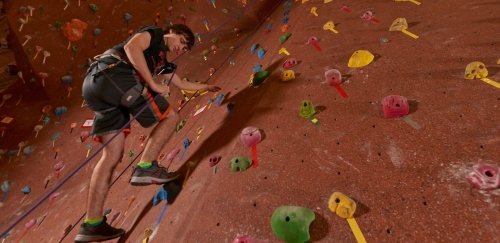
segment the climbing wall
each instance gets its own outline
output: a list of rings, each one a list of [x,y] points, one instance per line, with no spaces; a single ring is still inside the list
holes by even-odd
[[[318,1],[219,1],[151,1],[80,1],[40,4],[29,1],[10,3],[8,17],[18,46],[17,59],[26,61],[21,67],[25,84],[20,79],[11,91],[15,98],[7,101],[1,114],[6,131],[2,139],[0,228],[3,232],[14,224],[5,241],[48,242],[72,242],[85,211],[88,180],[99,154],[94,155],[100,145],[85,136],[91,128],[84,122],[93,115],[82,103],[80,85],[88,59],[127,37],[136,28],[144,24],[187,23],[197,34],[197,44],[193,50],[182,56],[168,56],[179,66],[179,75],[193,82],[205,82],[223,87],[219,93],[182,91],[174,88],[170,103],[179,109],[182,121],[175,134],[162,151],[161,163],[182,174],[178,184],[182,189],[173,202],[167,203],[165,192],[156,186],[139,188],[128,185],[132,164],[141,151],[149,130],[132,123],[133,133],[127,138],[124,157],[117,167],[105,206],[113,226],[127,230],[122,242],[140,242],[147,237],[150,242],[302,242],[356,242],[432,241],[497,242],[500,223],[498,177],[500,140],[498,118],[500,69],[499,20],[494,14],[500,11],[500,4],[493,1]],[[76,17],[87,24],[81,39],[68,44],[62,25]],[[34,96],[26,95],[16,107],[16,92],[32,92]],[[39,72],[49,73],[44,88]],[[20,18],[30,19],[19,32]],[[51,52],[43,64],[43,50]],[[35,8],[31,17],[27,6],[31,4]],[[23,46],[26,34],[33,37]],[[167,186],[170,195],[176,189]]]

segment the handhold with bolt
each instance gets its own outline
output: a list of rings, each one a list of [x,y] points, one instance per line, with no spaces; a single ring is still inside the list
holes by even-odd
[[[310,209],[302,207],[296,206],[281,206],[276,209],[273,213],[271,219],[271,227],[274,234],[277,238],[284,241],[288,243],[294,242],[295,243],[309,242],[310,238],[309,229],[310,225],[315,219],[315,213]]]
[[[333,21],[329,21],[323,25],[323,30],[329,30],[337,34],[338,33],[339,33],[338,31],[334,29],[335,26]]]
[[[321,51],[321,48],[318,43],[318,38],[314,36],[312,36],[308,39],[307,44],[314,46],[317,51]]]
[[[319,16],[317,12],[317,7],[312,7],[310,11],[311,14],[317,17]]]
[[[325,77],[325,82],[332,86],[334,86],[341,95],[341,96],[345,98],[348,96],[347,95],[340,85],[343,82],[340,71],[339,71],[336,69],[329,69],[331,70],[327,70],[324,75]]]
[[[384,116],[384,118],[396,118],[408,115],[409,113],[409,104],[407,98],[403,96],[395,95],[390,95],[385,97],[384,97],[381,102],[383,110]]]
[[[492,190],[500,187],[500,170],[498,166],[493,164],[477,164],[473,166],[473,171],[467,175],[467,180],[477,188],[481,190]]]
[[[367,50],[356,50],[351,56],[348,62],[348,67],[355,68],[363,67],[371,63],[374,59],[374,55],[370,52]]]
[[[356,210],[356,205],[355,201],[343,194],[339,192],[334,192],[330,197],[328,203],[328,207],[332,212],[336,213],[339,217],[347,219],[348,218],[352,218]]]
[[[241,156],[237,156],[230,160],[230,167],[233,172],[239,172],[243,171],[247,169],[251,166],[252,162],[251,160],[246,157]]]
[[[283,47],[281,49],[280,47],[278,54],[284,54],[288,56],[291,54],[287,51],[287,49]]]

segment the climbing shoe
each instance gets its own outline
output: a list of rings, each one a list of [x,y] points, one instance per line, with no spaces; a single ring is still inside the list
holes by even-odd
[[[134,186],[145,186],[153,184],[164,184],[168,182],[172,181],[178,178],[179,174],[171,172],[167,172],[166,168],[159,166],[157,161],[153,161],[151,167],[145,169],[138,166],[135,167],[132,177],[129,183]]]
[[[106,222],[106,217],[104,216],[103,222],[96,226],[93,226],[89,224],[83,223],[81,226],[79,233],[75,236],[74,242],[78,243],[89,242],[97,242],[104,241],[120,237],[126,232],[122,229],[118,229],[113,227]]]

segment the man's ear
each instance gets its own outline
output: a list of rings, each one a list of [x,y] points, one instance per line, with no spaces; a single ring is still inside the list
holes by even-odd
[[[173,29],[169,29],[169,32],[170,34],[174,34],[174,30]]]

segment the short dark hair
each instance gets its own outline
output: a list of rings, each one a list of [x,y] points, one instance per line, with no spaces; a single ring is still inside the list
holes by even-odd
[[[184,35],[186,39],[189,50],[190,48],[191,50],[195,43],[195,37],[191,29],[185,25],[183,24],[175,24],[173,25],[168,25],[164,30],[165,33],[167,33],[171,30],[176,34]]]

